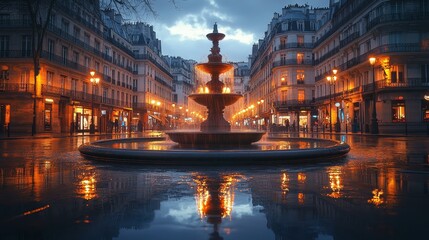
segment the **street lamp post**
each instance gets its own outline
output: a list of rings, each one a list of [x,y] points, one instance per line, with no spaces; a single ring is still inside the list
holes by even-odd
[[[95,71],[90,71],[90,75],[91,75],[90,81],[92,84],[92,90],[91,107],[91,117],[90,130],[90,134],[94,134],[95,132],[94,114],[94,94],[95,86],[99,83],[100,79],[96,77],[94,77],[95,75]]]
[[[336,116],[337,114],[335,126],[335,130],[336,132],[340,132],[341,130],[340,122],[339,111],[340,103],[338,102],[335,103],[337,113]]]
[[[370,56],[369,61],[372,67],[373,88],[373,105],[371,123],[371,133],[374,134],[378,134],[379,132],[377,116],[376,107],[376,90],[375,71],[375,67],[376,59],[375,57],[371,57]]]
[[[338,71],[337,69],[334,69],[332,70],[333,76],[327,76],[327,80],[329,84],[329,127],[331,134],[332,132],[332,119],[331,115],[332,111],[331,108],[332,110],[331,104],[332,106],[332,101],[331,86],[334,85],[334,96],[335,94],[335,83],[337,78],[336,75]]]

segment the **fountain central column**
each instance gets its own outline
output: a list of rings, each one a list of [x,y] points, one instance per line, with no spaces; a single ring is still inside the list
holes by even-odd
[[[217,24],[214,25],[213,32],[206,35],[208,39],[212,41],[213,45],[210,51],[212,52],[208,56],[208,62],[196,65],[198,69],[211,75],[211,80],[205,84],[209,91],[209,93],[203,94],[196,94],[188,96],[197,102],[207,107],[208,111],[208,118],[201,124],[200,128],[202,132],[227,131],[227,132],[231,131],[231,125],[223,118],[223,113],[225,106],[229,105],[237,101],[239,97],[235,97],[235,101],[231,102],[231,96],[225,96],[229,94],[223,94],[224,83],[221,82],[219,78],[220,74],[224,73],[233,68],[233,64],[222,63],[222,55],[220,54],[219,41],[225,37],[224,33],[219,33],[217,29]]]

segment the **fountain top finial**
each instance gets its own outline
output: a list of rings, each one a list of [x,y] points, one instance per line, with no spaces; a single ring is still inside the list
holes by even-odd
[[[213,33],[218,33],[217,25],[216,21],[213,28]]]

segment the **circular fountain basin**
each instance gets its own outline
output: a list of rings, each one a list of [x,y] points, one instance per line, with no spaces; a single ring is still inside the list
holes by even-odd
[[[340,159],[350,151],[349,145],[345,143],[330,140],[306,138],[292,138],[278,139],[274,141],[262,141],[246,146],[211,146],[209,147],[201,145],[192,147],[185,146],[168,141],[163,138],[127,138],[123,139],[102,140],[80,146],[79,150],[85,158],[94,160],[121,163],[134,163],[150,165],[247,165],[305,163],[314,163],[330,161]]]

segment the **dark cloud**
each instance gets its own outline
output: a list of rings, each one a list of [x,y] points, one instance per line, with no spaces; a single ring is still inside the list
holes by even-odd
[[[207,55],[208,49],[201,49],[201,47],[211,44],[206,40],[206,44],[200,42],[204,39],[183,40],[179,35],[171,36],[171,33],[164,27],[173,27],[178,21],[192,22],[194,27],[198,25],[200,31],[189,31],[182,34],[201,34],[202,26],[205,29],[211,29],[214,22],[218,23],[220,31],[227,28],[230,40],[221,42],[222,53],[232,61],[246,61],[247,57],[250,53],[252,44],[247,41],[236,41],[243,35],[243,39],[248,39],[249,34],[253,34],[253,43],[263,37],[268,25],[272,18],[274,12],[281,13],[282,7],[292,4],[307,4],[314,7],[327,7],[330,0],[288,0],[284,1],[276,0],[248,0],[244,1],[232,0],[175,0],[173,5],[172,0],[153,0],[153,6],[158,16],[145,15],[141,18],[150,24],[154,25],[158,38],[162,40],[163,54],[170,55],[193,59],[199,61],[201,57]],[[231,36],[239,31],[242,35],[236,36]],[[188,16],[187,21],[183,20]],[[235,41],[231,40],[235,37]]]

